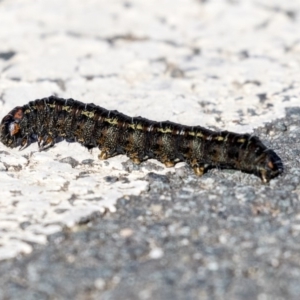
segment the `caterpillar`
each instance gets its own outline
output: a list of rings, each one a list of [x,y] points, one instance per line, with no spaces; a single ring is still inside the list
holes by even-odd
[[[9,148],[20,147],[20,151],[37,141],[40,151],[45,150],[63,140],[70,142],[78,142],[88,149],[98,147],[101,151],[99,155],[99,159],[107,159],[119,154],[125,154],[136,164],[151,158],[157,159],[168,167],[172,167],[177,163],[183,161],[189,164],[197,175],[201,176],[209,169],[216,167],[222,169],[234,169],[253,174],[261,178],[262,182],[266,183],[283,172],[283,165],[281,159],[273,150],[269,149],[255,136],[248,134],[241,134],[225,131],[215,132],[199,126],[186,126],[168,121],[160,122],[153,121],[140,117],[130,117],[115,110],[107,110],[91,103],[87,104],[71,99],[65,99],[52,96],[32,101],[23,106],[17,106],[2,119],[0,127],[0,141]]]

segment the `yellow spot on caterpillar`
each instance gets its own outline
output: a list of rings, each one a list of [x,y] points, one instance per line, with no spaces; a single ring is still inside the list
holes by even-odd
[[[244,143],[246,140],[247,139],[241,138],[236,141],[239,143]]]
[[[221,136],[218,136],[214,138],[218,141],[223,141],[225,139]]]
[[[205,136],[200,132],[189,131],[188,134],[188,135],[193,136],[199,137],[203,138]]]
[[[62,106],[62,110],[64,110],[68,112],[70,112],[72,108],[69,106]]]
[[[164,128],[166,129],[162,128],[158,128],[157,131],[163,133],[171,133],[173,130],[170,128]]]
[[[119,124],[118,123],[118,119],[116,118],[105,118],[104,120],[110,124],[115,125]]]
[[[136,127],[137,130],[143,130],[143,125],[141,124],[137,124]]]
[[[134,129],[135,130],[144,130],[144,128],[143,123],[137,123],[139,124],[132,123],[134,124],[129,123],[127,126],[130,128]],[[123,127],[124,127],[126,123],[123,123]]]
[[[89,118],[93,118],[94,116],[94,112],[86,111],[82,111],[81,114],[87,116]]]
[[[51,108],[55,108],[56,106],[56,104],[52,103],[54,104],[49,104],[47,105]]]

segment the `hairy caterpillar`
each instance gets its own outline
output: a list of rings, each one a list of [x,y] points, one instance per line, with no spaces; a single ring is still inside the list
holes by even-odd
[[[274,151],[269,149],[260,141],[258,137],[247,134],[238,134],[226,131],[216,132],[197,126],[186,126],[168,121],[162,122],[156,122],[140,117],[129,117],[115,110],[110,111],[93,104],[87,104],[71,99],[67,100],[53,96],[32,101],[25,105],[16,107],[2,119],[0,130],[0,139],[3,144],[11,148],[20,146],[20,150],[25,148],[33,142],[37,141],[40,150],[48,149],[56,143],[64,139],[69,142],[78,142],[89,149],[97,146],[101,151],[99,159],[106,159],[119,154],[125,154],[137,164],[150,158],[154,158],[164,163],[166,167],[171,167],[181,161],[187,162],[193,169],[196,175],[201,176],[208,169],[214,167],[236,169],[259,176],[265,183],[283,172],[283,165],[280,158]]]

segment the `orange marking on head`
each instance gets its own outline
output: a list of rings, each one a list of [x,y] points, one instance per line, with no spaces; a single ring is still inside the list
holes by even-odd
[[[268,163],[268,167],[271,169],[274,169],[274,165],[270,160]]]
[[[18,124],[14,123],[15,124],[11,124],[10,133],[11,137],[12,136],[18,133],[20,129],[20,126]]]
[[[23,112],[21,108],[17,110],[13,116],[13,118],[19,120],[23,118]]]

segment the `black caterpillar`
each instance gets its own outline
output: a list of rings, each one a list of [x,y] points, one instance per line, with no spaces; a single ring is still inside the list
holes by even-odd
[[[259,176],[265,183],[283,172],[283,165],[280,158],[274,151],[269,149],[260,141],[258,137],[247,134],[238,134],[226,131],[216,132],[197,126],[186,126],[168,121],[162,122],[156,122],[140,117],[129,117],[115,110],[110,111],[93,104],[87,104],[71,99],[64,99],[53,96],[32,101],[25,105],[16,107],[2,119],[0,130],[0,139],[3,144],[11,148],[20,146],[20,150],[37,141],[40,150],[44,150],[64,139],[69,142],[78,142],[89,149],[97,146],[101,151],[99,159],[106,159],[119,154],[125,154],[137,164],[151,158],[157,159],[168,167],[172,167],[178,162],[183,161],[189,164],[197,175],[201,176],[206,170],[214,167],[236,169]]]

